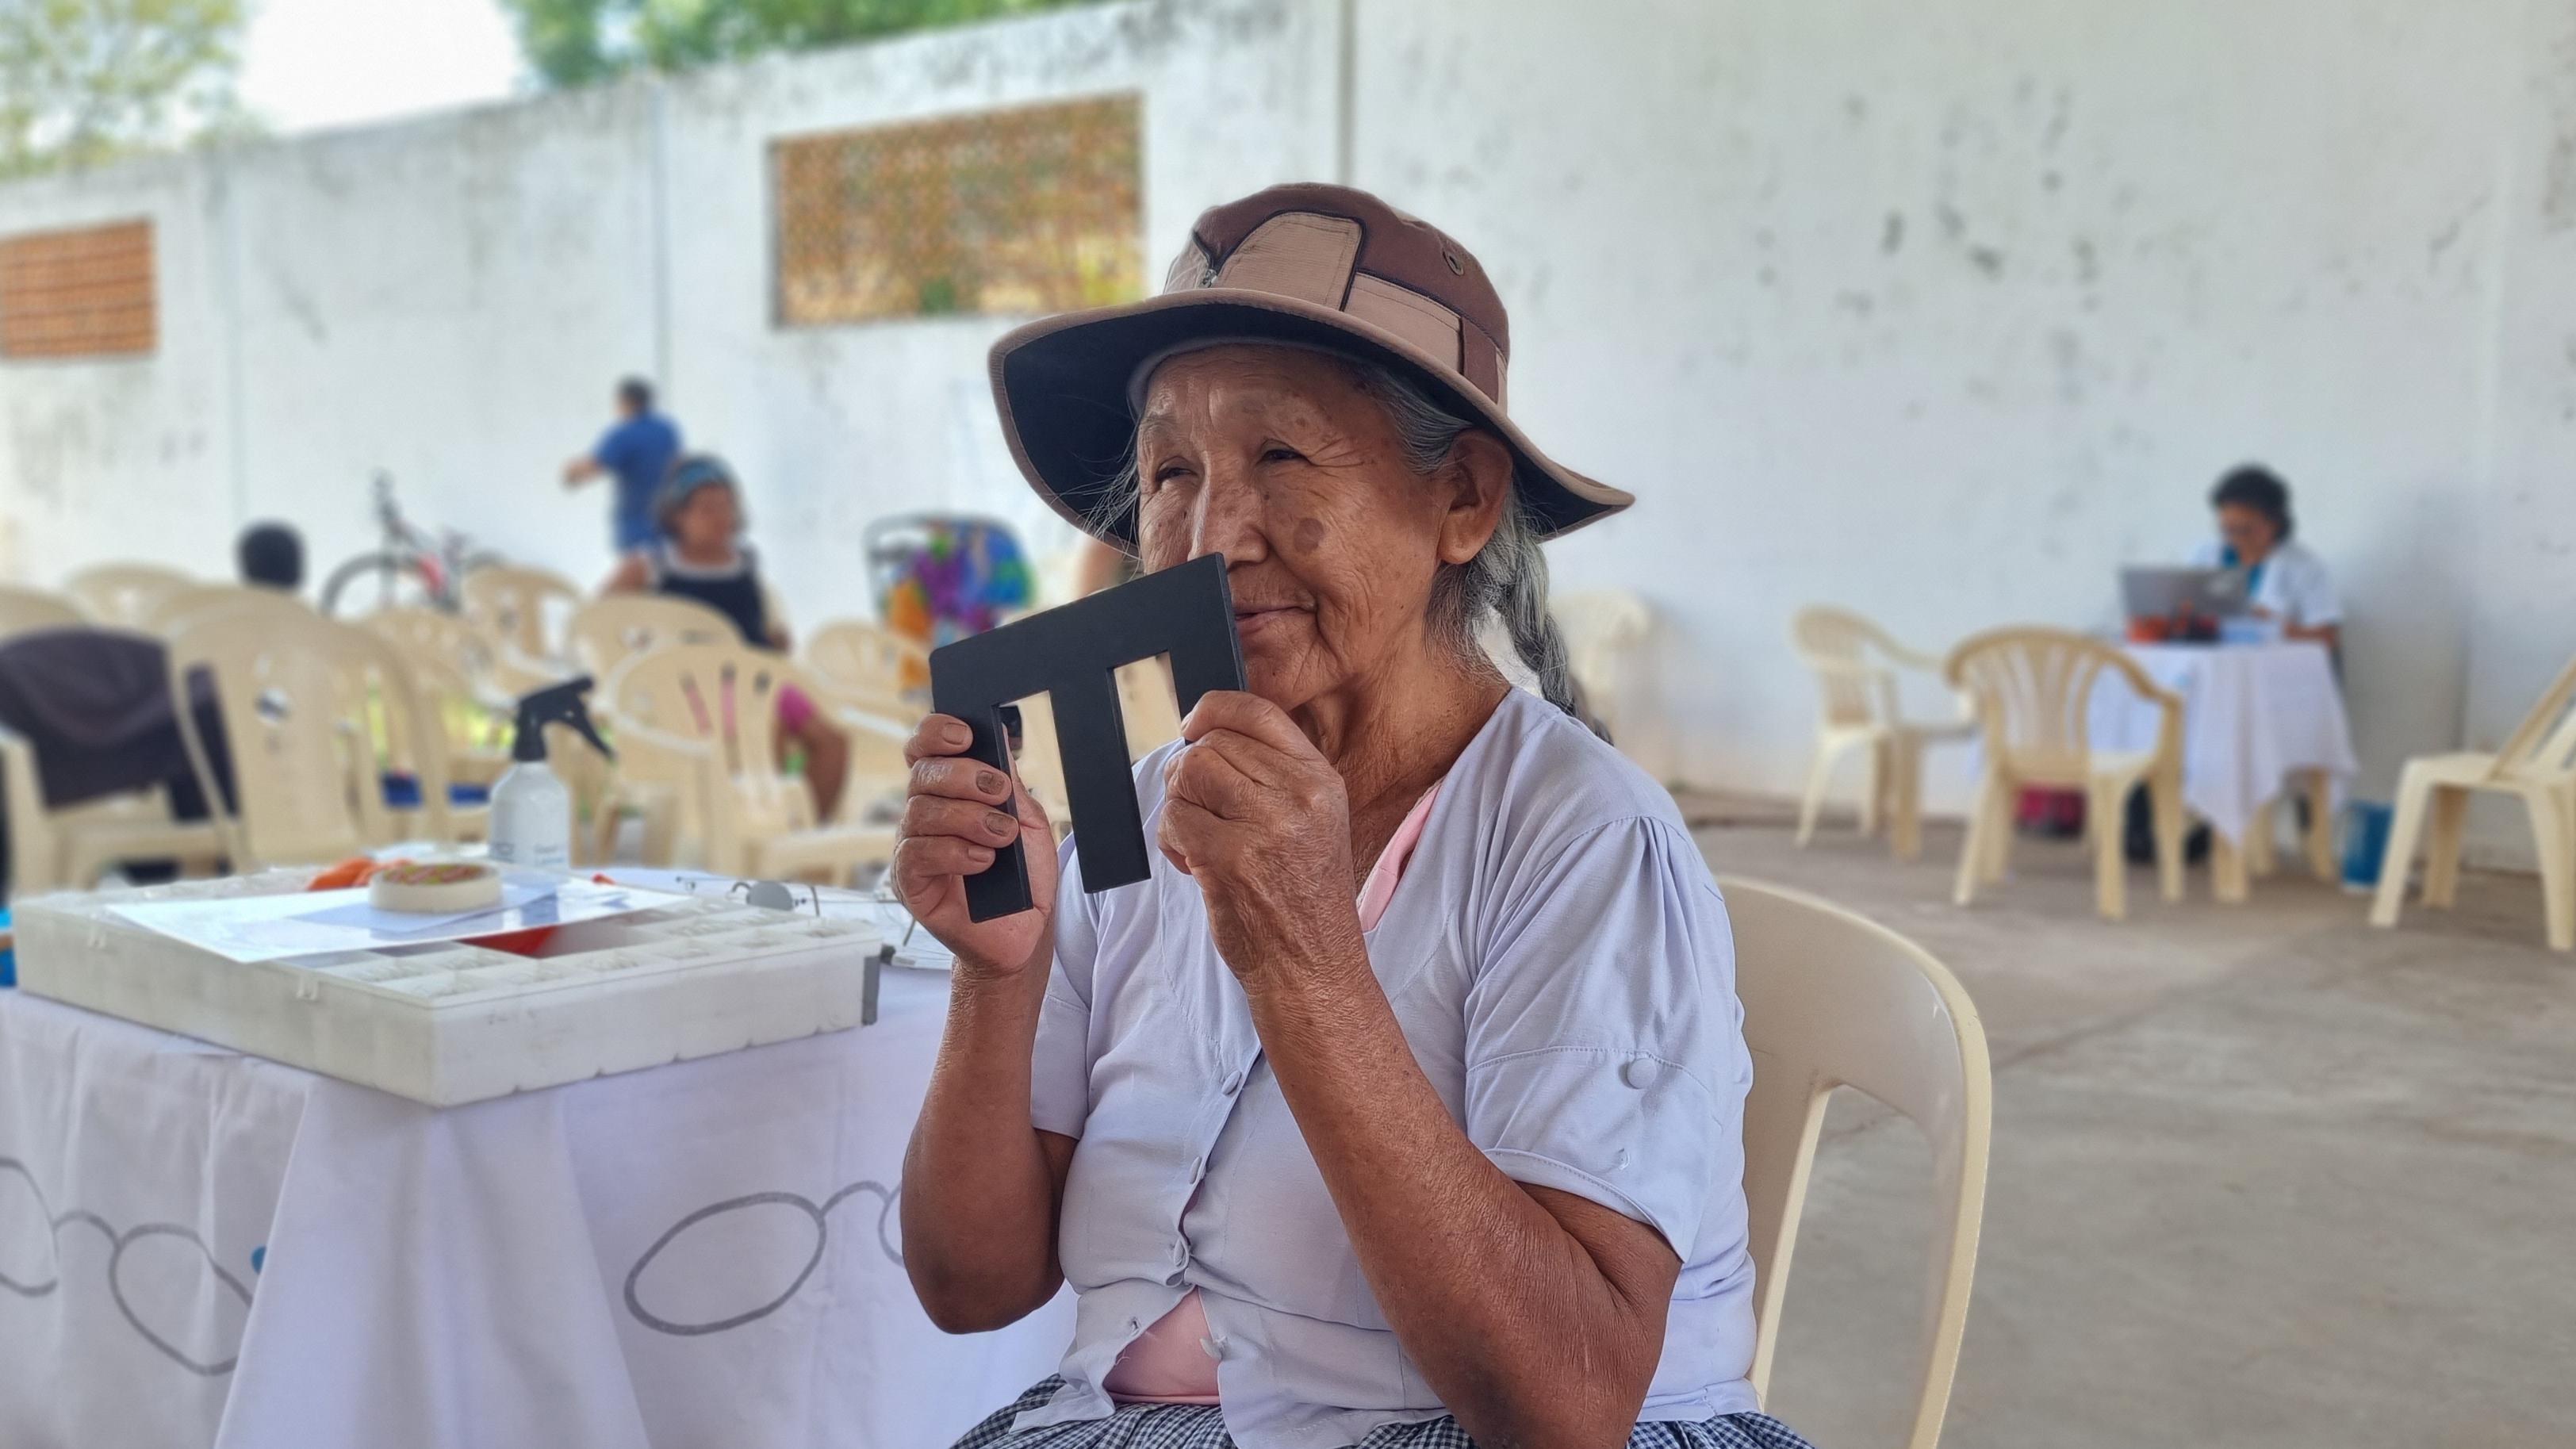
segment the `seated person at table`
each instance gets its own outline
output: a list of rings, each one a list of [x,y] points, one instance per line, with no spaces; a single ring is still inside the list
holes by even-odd
[[[947,1030],[907,1159],[900,1202],[905,1267],[931,1319],[950,1332],[1000,1328],[1073,1287],[1077,1325],[1060,1367],[959,1440],[957,1449],[1456,1449],[1471,1444],[1647,1449],[1803,1449],[1804,1440],[1758,1411],[1741,1142],[1748,1060],[1724,904],[1669,795],[1578,722],[1538,543],[1630,500],[1539,455],[1504,413],[1503,304],[1464,248],[1363,192],[1289,185],[1206,213],[1159,309],[1113,308],[1032,324],[995,348],[1013,454],[1054,509],[1157,571],[1212,553],[1226,562],[1247,688],[1209,693],[1134,781],[1157,853],[1148,880],[1092,894],[1031,796],[968,757],[964,722],[931,714],[908,746],[916,765],[891,873],[904,904],[955,956]],[[1033,908],[972,921],[962,879],[1021,845]],[[1513,689],[1478,643],[1478,624],[1496,613],[1540,691]],[[1257,261],[1224,287],[1201,286],[1231,256]]]
[[[2227,473],[2213,489],[2209,499],[2217,517],[2219,538],[2198,546],[2190,560],[2195,566],[2244,570],[2252,616],[2277,624],[2281,638],[2319,641],[2332,650],[2338,647],[2342,612],[2330,574],[2321,559],[2291,538],[2294,530],[2288,486],[2265,467],[2249,464]]]
[[[54,810],[160,786],[174,820],[197,820],[208,815],[208,803],[184,748],[170,686],[166,652],[159,638],[130,630],[75,627],[32,631],[0,644],[0,726],[24,740],[31,751],[43,807]],[[288,525],[270,522],[247,527],[236,541],[236,563],[241,584],[293,593],[303,583],[304,551],[300,535]],[[190,680],[190,705],[219,791],[231,792],[229,754],[210,678],[200,674]],[[158,880],[172,873],[165,862],[125,862],[126,873],[135,880]],[[0,833],[0,881],[7,880],[7,841]]]
[[[689,599],[728,617],[749,645],[785,653],[791,644],[783,618],[760,578],[752,550],[740,541],[746,523],[738,483],[726,462],[708,453],[675,460],[655,499],[654,518],[661,537],[653,545],[628,553],[602,589],[611,593],[656,593]],[[782,751],[791,741],[803,751],[805,777],[818,820],[828,820],[839,799],[847,768],[848,740],[819,712],[810,696],[790,682],[777,693],[778,738]]]

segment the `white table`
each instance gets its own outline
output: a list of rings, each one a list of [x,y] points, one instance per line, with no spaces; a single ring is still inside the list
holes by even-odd
[[[509,1446],[933,1449],[1053,1369],[1072,1327],[1070,1295],[1001,1333],[952,1339],[925,1319],[903,1275],[895,1213],[901,1158],[940,1033],[945,977],[888,971],[876,1026],[442,1111],[10,991],[0,991],[0,1444],[15,1449],[131,1445],[283,1449],[486,1449]]]
[[[2126,650],[2156,681],[2183,698],[2183,792],[2186,805],[2212,828],[2221,898],[2242,898],[2245,870],[2268,871],[2272,849],[2271,803],[2292,787],[2305,790],[2311,804],[2306,854],[2321,879],[2333,879],[2332,826],[2334,801],[2357,768],[2346,711],[2328,650],[2319,643],[2300,641],[2227,645],[2131,644]],[[2092,698],[2088,732],[2096,750],[2142,750],[2154,747],[2158,711],[2117,676],[2106,671]]]

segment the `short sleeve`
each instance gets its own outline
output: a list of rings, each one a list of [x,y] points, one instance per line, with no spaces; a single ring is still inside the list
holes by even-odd
[[[2292,585],[2295,591],[2289,602],[2299,624],[2309,627],[2341,624],[2343,611],[2329,571],[2322,562],[2311,555],[2301,552],[2295,579],[2285,579],[2283,583]]]
[[[1695,847],[1676,825],[1643,817],[1596,827],[1515,882],[1488,930],[1466,1008],[1465,1126],[1470,1138],[1511,1178],[1590,1199],[1654,1227],[1687,1262],[1692,1253],[1716,1169],[1740,1143],[1742,1097],[1750,1076],[1733,985],[1732,944],[1722,902]]]
[[[610,428],[603,433],[593,450],[593,460],[602,467],[614,471],[621,467],[628,451],[629,433],[622,424]]]
[[[1035,1036],[1032,1067],[1032,1123],[1038,1129],[1079,1139],[1088,1114],[1090,1066],[1090,991],[1098,942],[1097,923],[1091,912],[1091,898],[1081,890],[1071,838],[1059,847],[1059,883],[1055,916],[1056,947]]]

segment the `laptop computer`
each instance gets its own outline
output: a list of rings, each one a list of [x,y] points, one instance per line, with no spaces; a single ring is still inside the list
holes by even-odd
[[[2228,568],[2157,566],[2132,566],[2121,569],[2121,592],[2125,616],[2132,619],[2186,617],[2221,618],[2242,615],[2250,605],[2242,571]]]

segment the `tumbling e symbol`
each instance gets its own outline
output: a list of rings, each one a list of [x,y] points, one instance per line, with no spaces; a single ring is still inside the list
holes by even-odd
[[[239,1354],[212,1362],[197,1360],[151,1329],[140,1318],[125,1293],[120,1275],[128,1249],[141,1240],[157,1237],[174,1237],[196,1248],[208,1271],[248,1309],[252,1298],[249,1288],[218,1264],[202,1238],[192,1229],[172,1224],[143,1224],[121,1232],[97,1214],[76,1208],[55,1216],[31,1170],[19,1159],[0,1156],[0,1172],[12,1172],[25,1181],[51,1234],[56,1276],[41,1283],[23,1283],[0,1273],[0,1288],[30,1299],[48,1296],[60,1288],[60,1238],[63,1228],[76,1224],[95,1228],[111,1245],[106,1279],[110,1297],[124,1319],[151,1347],[192,1373],[209,1378],[232,1373]]]
[[[663,1233],[637,1261],[625,1279],[623,1297],[629,1313],[641,1324],[658,1332],[678,1336],[702,1336],[737,1329],[773,1314],[794,1298],[822,1262],[828,1246],[828,1215],[854,1194],[872,1193],[882,1200],[875,1229],[879,1247],[899,1267],[904,1259],[887,1232],[892,1212],[902,1190],[900,1181],[891,1189],[873,1181],[860,1181],[841,1188],[819,1205],[799,1194],[784,1192],[752,1193],[711,1204],[688,1214]],[[692,1228],[730,1213],[766,1205],[795,1207],[811,1221],[815,1235],[813,1249],[793,1281],[773,1299],[748,1311],[718,1320],[699,1323],[677,1322],[649,1311],[639,1299],[638,1284],[646,1270],[673,1242]]]

